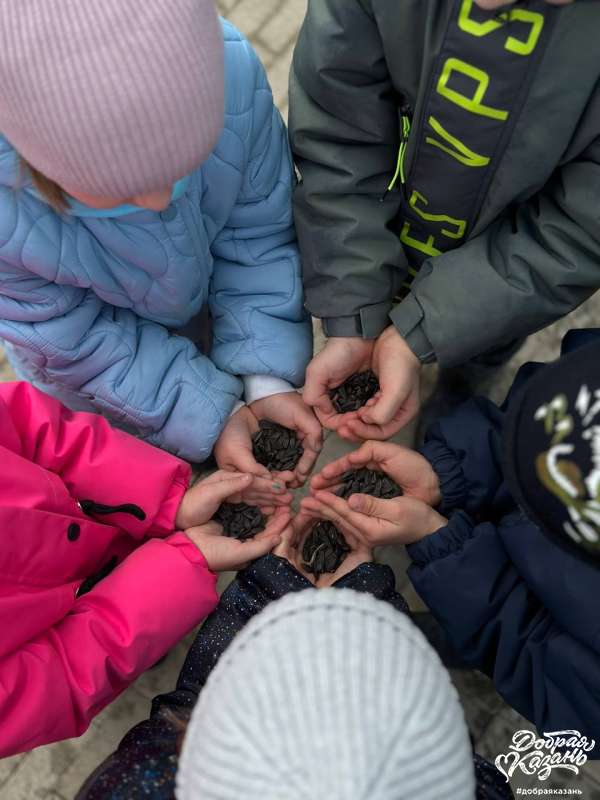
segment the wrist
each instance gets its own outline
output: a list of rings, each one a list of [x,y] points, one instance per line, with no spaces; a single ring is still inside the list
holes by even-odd
[[[429,508],[422,528],[420,537],[416,541],[423,539],[436,533],[441,529],[447,526],[448,520],[433,508]]]

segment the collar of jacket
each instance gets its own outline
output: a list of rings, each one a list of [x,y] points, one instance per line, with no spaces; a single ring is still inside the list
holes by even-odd
[[[111,218],[120,217],[146,210],[138,206],[126,204],[107,209],[96,209],[79,202],[70,197],[67,212],[70,216],[86,218]],[[170,202],[172,203],[180,199],[185,193],[188,188],[191,176],[188,175],[176,182],[173,186],[171,198]]]

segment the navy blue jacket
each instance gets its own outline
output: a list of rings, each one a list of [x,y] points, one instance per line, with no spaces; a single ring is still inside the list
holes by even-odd
[[[503,698],[542,732],[574,728],[597,742],[592,757],[600,758],[600,569],[559,547],[525,516],[511,497],[504,480],[502,433],[506,413],[488,400],[479,398],[468,401],[429,430],[423,452],[439,476],[443,500],[439,511],[449,518],[448,526],[407,548],[413,562],[408,574],[416,590],[442,624],[456,649],[470,665],[489,675]],[[527,364],[519,380],[536,368]]]

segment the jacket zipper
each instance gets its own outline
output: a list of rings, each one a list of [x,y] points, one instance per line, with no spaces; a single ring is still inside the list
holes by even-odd
[[[404,188],[406,180],[405,167],[405,161],[407,148],[411,130],[411,108],[408,104],[404,104],[400,109],[401,125],[401,137],[396,168],[395,172],[390,183],[381,198],[382,203],[389,193],[393,191],[399,179],[402,187]]]
[[[98,503],[92,500],[87,499],[78,501],[78,505],[84,514],[89,515],[95,514],[100,515],[106,515],[116,513],[122,513],[129,514],[141,521],[146,520],[146,513],[139,506],[130,503],[114,506],[107,505]]]

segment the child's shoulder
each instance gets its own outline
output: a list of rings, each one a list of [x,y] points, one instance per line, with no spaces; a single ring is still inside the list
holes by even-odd
[[[257,90],[265,90],[270,91],[264,67],[253,47],[243,34],[229,21],[221,19],[225,49],[226,113],[240,114],[252,107],[255,101],[255,94]]]

